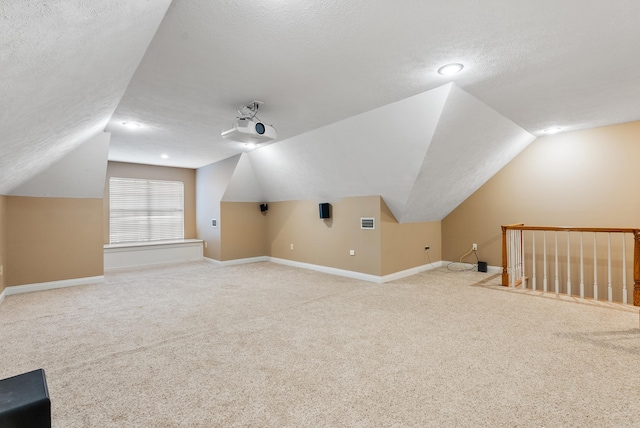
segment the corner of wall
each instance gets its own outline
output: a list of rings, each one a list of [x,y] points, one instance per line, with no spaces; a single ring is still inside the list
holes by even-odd
[[[223,226],[221,219],[221,209],[220,205],[226,189],[232,177],[237,164],[241,156],[238,155],[227,159],[201,167],[196,170],[196,237],[204,241],[204,257],[216,260],[221,260],[221,230]],[[212,225],[212,219],[216,219],[216,226]]]
[[[220,202],[220,218],[221,222],[220,237],[220,260],[224,261],[240,259],[246,259],[263,256],[267,255],[267,218],[269,211],[261,212],[258,203],[252,202]]]
[[[5,287],[5,275],[4,271],[5,267],[5,253],[6,231],[6,196],[0,194],[0,293],[2,293]]]
[[[380,247],[382,276],[442,261],[442,234],[440,221],[408,223],[399,223],[383,199],[381,199],[380,215],[381,241]],[[427,245],[430,250],[424,250]]]

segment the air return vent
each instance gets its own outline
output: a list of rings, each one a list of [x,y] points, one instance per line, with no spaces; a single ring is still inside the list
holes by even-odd
[[[375,229],[375,223],[374,218],[361,218],[361,229]]]

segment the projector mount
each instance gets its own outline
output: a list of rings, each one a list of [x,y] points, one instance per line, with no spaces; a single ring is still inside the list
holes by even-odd
[[[236,118],[241,119],[247,119],[252,120],[256,117],[259,121],[259,118],[257,118],[257,113],[260,105],[265,103],[261,101],[254,101],[249,104],[245,106],[242,106],[238,112],[241,115]]]
[[[223,138],[248,144],[248,143],[259,144],[271,141],[277,138],[277,132],[273,126],[262,123],[257,116],[258,108],[264,102],[258,101],[254,101],[251,103],[242,107],[238,110],[239,116],[237,116],[235,122],[230,129],[221,132]]]

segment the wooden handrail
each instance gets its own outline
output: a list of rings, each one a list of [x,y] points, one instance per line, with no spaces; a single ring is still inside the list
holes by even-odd
[[[506,230],[517,230],[540,231],[555,231],[578,232],[586,232],[609,233],[634,233],[640,232],[640,229],[636,228],[602,228],[584,227],[562,226],[526,226],[522,224],[515,224],[511,225],[501,226]]]
[[[554,226],[528,226],[521,223],[501,226],[502,232],[502,262],[503,266],[502,279],[502,285],[509,286],[509,281],[507,253],[507,240],[506,238],[507,230],[536,231],[546,231],[583,232],[606,233],[632,233],[634,236],[634,282],[633,305],[640,306],[640,228],[608,228],[592,227]]]

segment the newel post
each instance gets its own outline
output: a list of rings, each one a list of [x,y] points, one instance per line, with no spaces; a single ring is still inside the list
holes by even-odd
[[[503,267],[502,276],[502,286],[509,286],[509,278],[507,264],[507,239],[506,235],[507,231],[507,226],[501,226],[502,232],[502,269]],[[636,245],[638,242],[636,240]],[[640,299],[640,294],[639,297]]]
[[[635,229],[633,233],[634,233],[634,289],[633,302],[634,306],[640,306],[640,229]]]

